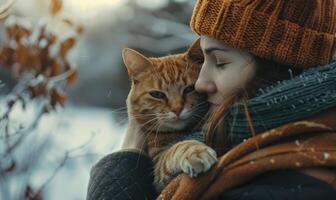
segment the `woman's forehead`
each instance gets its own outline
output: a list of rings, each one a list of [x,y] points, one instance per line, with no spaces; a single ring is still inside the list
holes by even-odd
[[[232,59],[234,58],[238,60],[250,60],[253,56],[253,55],[246,51],[244,51],[240,49],[234,48],[230,46],[219,40],[217,40],[208,36],[201,36],[201,40],[200,42],[202,50],[204,54],[210,54],[212,51],[217,50],[226,53],[222,55],[226,55],[228,56]]]
[[[201,36],[200,44],[203,51],[205,51],[207,49],[212,49],[217,48],[226,51],[234,51],[235,49],[227,45],[223,42],[215,39],[208,36]]]

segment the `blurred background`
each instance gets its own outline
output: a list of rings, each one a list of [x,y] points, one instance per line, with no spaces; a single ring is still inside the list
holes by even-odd
[[[189,21],[195,0],[44,0],[16,0],[7,12],[17,17],[1,17],[0,28],[1,53],[0,58],[0,114],[0,200],[33,199],[85,199],[90,169],[95,162],[104,156],[119,149],[127,124],[125,101],[130,86],[126,71],[121,59],[121,48],[126,47],[134,48],[149,56],[158,56],[183,52],[196,37],[189,27]],[[34,30],[26,36],[13,36],[13,29],[23,32],[19,27],[25,30],[33,30],[42,25],[46,30],[38,29],[46,35],[34,38]],[[24,56],[27,49],[38,57]],[[0,5],[7,5],[8,0],[0,0]],[[43,55],[53,55],[52,59],[48,57],[47,62]],[[37,69],[33,63],[40,63],[41,67]],[[45,54],[45,48],[51,50]],[[57,39],[54,44],[54,34]],[[47,68],[43,63],[49,63]],[[52,34],[48,35],[44,31]]]

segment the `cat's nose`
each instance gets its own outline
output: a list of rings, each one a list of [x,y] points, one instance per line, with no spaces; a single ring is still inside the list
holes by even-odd
[[[183,108],[180,106],[175,106],[171,108],[172,113],[173,112],[179,117],[181,113]]]

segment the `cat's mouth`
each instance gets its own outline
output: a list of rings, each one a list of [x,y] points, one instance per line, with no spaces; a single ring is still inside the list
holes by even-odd
[[[193,117],[192,113],[186,113],[183,115],[177,116],[164,120],[164,126],[168,127],[166,128],[171,128],[177,130],[181,130],[189,126],[192,122]]]

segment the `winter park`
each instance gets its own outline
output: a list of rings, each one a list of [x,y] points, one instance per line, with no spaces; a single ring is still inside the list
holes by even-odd
[[[0,200],[83,200],[166,199],[181,200],[194,199],[259,200],[284,199],[336,199],[336,0],[234,0],[11,0],[0,0]]]

